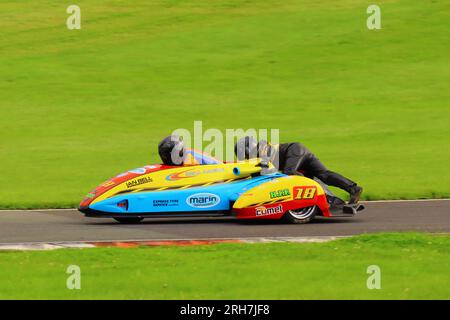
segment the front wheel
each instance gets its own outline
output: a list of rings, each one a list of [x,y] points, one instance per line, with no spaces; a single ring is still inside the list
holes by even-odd
[[[113,219],[122,224],[136,224],[142,221],[145,218],[139,217],[117,217]]]
[[[317,206],[309,206],[311,207],[307,207],[299,209],[293,210],[289,210],[283,215],[282,220],[287,223],[300,224],[304,224],[309,222],[314,219],[316,215],[318,210]]]

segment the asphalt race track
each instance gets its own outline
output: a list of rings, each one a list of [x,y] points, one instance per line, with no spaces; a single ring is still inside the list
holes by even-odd
[[[264,237],[300,237],[323,236],[341,236],[365,233],[397,231],[418,231],[442,233],[450,233],[450,200],[431,200],[427,201],[371,202],[365,203],[367,209],[353,218],[319,219],[307,225],[290,225],[277,223],[257,222],[243,222],[230,218],[194,218],[148,219],[137,225],[122,225],[110,219],[100,219],[86,218],[76,210],[0,211],[0,244],[13,243],[44,242],[79,241],[138,240],[201,239],[217,238],[222,239]]]

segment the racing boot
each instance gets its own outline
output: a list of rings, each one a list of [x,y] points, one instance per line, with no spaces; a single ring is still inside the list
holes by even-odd
[[[359,200],[361,193],[362,195],[363,188],[357,185],[355,185],[351,187],[349,191],[350,195],[350,199],[348,203],[349,204],[356,204]]]
[[[324,182],[328,185],[334,186],[342,189],[346,191],[350,194],[350,199],[348,204],[350,205],[354,204],[358,202],[363,189],[354,182],[347,178],[335,172],[328,170],[326,170],[316,175],[318,179]]]

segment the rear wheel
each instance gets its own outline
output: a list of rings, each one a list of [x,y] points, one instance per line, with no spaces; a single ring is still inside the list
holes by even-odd
[[[135,224],[140,222],[145,218],[139,217],[121,217],[119,218],[117,217],[113,219],[122,224]]]
[[[300,208],[302,209],[289,210],[284,214],[282,219],[286,222],[288,223],[303,224],[307,223],[314,219],[318,211],[318,210],[317,206],[309,206],[311,207]]]

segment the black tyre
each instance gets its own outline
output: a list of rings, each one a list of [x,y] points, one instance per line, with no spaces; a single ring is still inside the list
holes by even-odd
[[[136,224],[141,222],[144,218],[140,217],[123,217],[125,218],[119,217],[121,218],[115,218],[113,219],[122,224]]]
[[[318,211],[318,210],[317,206],[312,206],[308,207],[294,210],[288,210],[283,216],[283,221],[287,223],[300,224],[304,224],[309,222],[313,220],[316,215]]]

